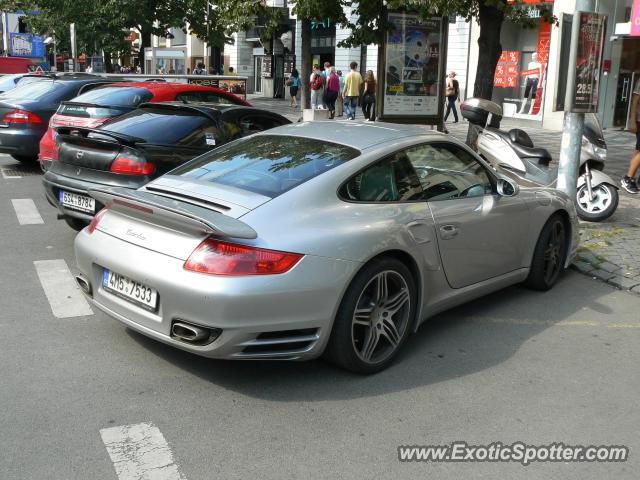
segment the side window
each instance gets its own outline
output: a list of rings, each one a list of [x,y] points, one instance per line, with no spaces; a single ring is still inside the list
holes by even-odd
[[[224,143],[224,135],[214,123],[210,121],[206,121],[178,143],[183,146],[194,147],[198,148],[211,149]]]
[[[424,192],[423,196],[424,200],[433,201],[475,197],[493,193],[493,184],[487,171],[470,153],[452,144],[423,144],[406,150],[409,161],[417,174]]]
[[[384,159],[369,167],[353,177],[345,184],[341,188],[339,193],[341,197],[347,200],[363,202],[404,202],[421,200],[423,196],[422,187],[404,149]]]
[[[186,91],[188,92],[182,92],[176,95],[176,100],[188,103],[200,102],[203,100],[201,96],[199,91],[190,91],[192,92]]]
[[[247,114],[239,118],[239,125],[241,129],[241,136],[246,136],[265,131],[278,126],[282,125],[282,122],[277,119],[269,117],[265,115]]]
[[[201,96],[203,102],[215,104],[233,104],[238,103],[231,100],[225,96],[215,92],[202,91],[200,92]]]

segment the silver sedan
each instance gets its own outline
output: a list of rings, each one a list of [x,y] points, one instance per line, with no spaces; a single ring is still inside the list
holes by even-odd
[[[133,329],[159,341],[209,358],[308,360],[322,355],[346,369],[366,374],[388,367],[411,333],[429,316],[520,281],[537,290],[551,289],[579,245],[576,211],[568,197],[558,190],[517,183],[504,172],[495,171],[465,145],[447,136],[416,127],[376,123],[312,122],[281,127],[233,142],[195,159],[136,191],[113,188],[89,192],[106,206],[75,239],[79,285],[97,308]]]

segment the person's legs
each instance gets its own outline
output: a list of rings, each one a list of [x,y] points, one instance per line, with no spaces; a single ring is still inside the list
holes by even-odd
[[[366,99],[363,99],[361,109],[362,107],[362,112],[365,119],[366,120],[370,119],[369,118],[368,108],[369,106],[368,99],[364,98]]]
[[[451,104],[449,100],[449,97],[447,97],[446,108],[445,116],[444,117],[444,121],[446,122],[449,116],[451,109]]]
[[[629,168],[626,175],[621,180],[622,187],[628,192],[634,194],[638,194],[639,190],[637,185],[636,176],[640,167],[640,123],[637,123],[636,130],[636,151],[630,162]]]
[[[350,107],[350,111],[352,120],[355,120],[356,116],[358,103],[358,98],[360,97],[353,96],[349,97]]]
[[[313,90],[312,88],[311,93],[311,108],[314,110],[318,108],[318,98],[319,90]]]
[[[370,121],[375,121],[376,117],[376,113],[375,109],[376,105],[376,101],[374,96],[372,96],[370,100],[371,104],[369,113],[370,117],[369,116]]]
[[[450,103],[454,118],[454,122],[457,123],[458,121],[458,114],[455,102],[457,98],[453,97],[450,99]]]

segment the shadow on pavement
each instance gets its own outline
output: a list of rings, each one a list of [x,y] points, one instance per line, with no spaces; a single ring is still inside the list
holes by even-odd
[[[558,322],[590,310],[604,314],[612,313],[610,308],[598,302],[597,296],[609,292],[608,286],[594,289],[592,280],[574,273],[565,275],[552,291],[544,293],[529,291],[517,285],[436,316],[421,326],[418,332],[411,337],[394,364],[387,370],[372,376],[360,376],[343,371],[321,360],[309,362],[277,362],[225,361],[206,359],[162,344],[128,329],[129,335],[145,349],[170,363],[206,381],[248,396],[273,401],[324,401],[369,397],[412,389],[477,373],[506,361],[526,342]]]

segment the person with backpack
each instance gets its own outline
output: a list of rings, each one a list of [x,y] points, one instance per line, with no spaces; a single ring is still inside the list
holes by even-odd
[[[460,93],[458,81],[455,78],[456,74],[454,71],[450,71],[446,82],[445,95],[447,100],[446,111],[444,119],[445,123],[451,111],[453,111],[454,123],[458,123],[458,115],[455,102],[459,97]]]
[[[322,101],[324,88],[324,78],[323,72],[318,65],[314,65],[314,70],[310,78],[311,100],[311,108],[314,110],[318,109],[322,109]]]

